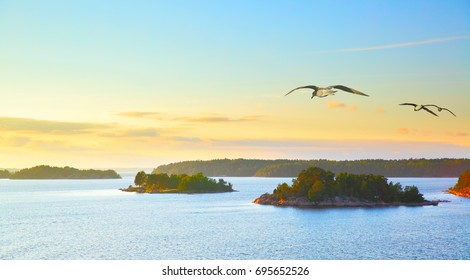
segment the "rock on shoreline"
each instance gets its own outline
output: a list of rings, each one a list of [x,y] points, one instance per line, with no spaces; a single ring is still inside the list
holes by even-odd
[[[369,201],[365,201],[357,200],[346,197],[335,197],[335,199],[319,201],[320,202],[310,202],[307,198],[301,197],[291,197],[285,200],[281,199],[278,199],[276,195],[272,194],[265,193],[258,198],[253,201],[253,203],[264,205],[282,206],[302,208],[348,208],[363,207],[367,208],[378,207],[401,206],[426,206],[431,205],[435,206],[438,205],[439,201],[427,201],[415,203],[390,203]]]

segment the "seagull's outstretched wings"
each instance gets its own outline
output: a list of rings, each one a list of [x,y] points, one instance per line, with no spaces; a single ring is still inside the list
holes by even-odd
[[[330,88],[333,88],[341,90],[355,94],[361,95],[364,96],[370,96],[364,93],[359,91],[352,88],[341,85],[332,85],[334,86],[330,86]]]
[[[286,96],[296,90],[301,89],[307,88],[309,89],[313,89],[314,91],[318,90],[318,87],[313,85],[308,85],[306,86],[298,87],[292,90],[286,94],[284,95]]]

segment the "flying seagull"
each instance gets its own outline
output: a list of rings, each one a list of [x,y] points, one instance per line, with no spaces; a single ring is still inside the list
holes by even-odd
[[[427,105],[423,105],[426,106],[433,106],[437,108],[439,113],[440,112],[443,110],[445,110],[449,112],[456,117],[456,116],[453,112],[446,108],[437,106],[438,105],[431,104]]]
[[[403,103],[398,105],[407,105],[414,106],[414,111],[418,111],[422,109],[436,116],[438,116],[437,114],[430,110],[431,109],[429,109],[425,107],[430,105],[419,105],[412,103]]]
[[[301,89],[313,89],[312,95],[311,98],[316,97],[314,96],[321,97],[325,97],[330,95],[334,95],[335,91],[336,93],[337,91],[332,89],[337,89],[356,94],[364,96],[370,96],[357,90],[341,85],[334,85],[326,87],[319,87],[312,85],[308,85],[306,86],[298,87],[292,90],[286,94],[284,95],[286,96],[296,90]]]

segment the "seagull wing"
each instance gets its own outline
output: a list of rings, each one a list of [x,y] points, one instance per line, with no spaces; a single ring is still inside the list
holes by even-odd
[[[437,106],[438,105],[430,104],[428,105],[423,105],[426,106],[433,106],[439,109],[439,111],[441,110],[445,110],[449,112],[456,117],[456,116],[453,112],[446,108]]]
[[[410,103],[402,103],[398,105],[408,105],[416,107],[417,105],[418,104]]]
[[[341,90],[355,94],[361,95],[364,96],[370,96],[366,94],[357,90],[341,85],[332,85],[334,86],[329,86],[329,88],[333,88]]]
[[[424,106],[421,108],[428,112],[436,116],[439,116],[436,114],[432,111]]]
[[[453,112],[446,108],[442,108],[442,110],[445,110],[449,112],[456,117],[456,116]]]
[[[298,87],[292,90],[286,94],[284,95],[286,96],[296,90],[301,89],[307,88],[309,89],[318,90],[318,87],[313,85],[308,85],[306,86]]]

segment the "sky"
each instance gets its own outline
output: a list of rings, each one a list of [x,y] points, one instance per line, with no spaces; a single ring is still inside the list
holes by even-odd
[[[8,1],[0,0],[0,168],[23,168],[41,164],[87,168],[155,167],[170,162],[227,158],[345,159],[470,158],[470,1],[380,1],[365,0],[309,1],[292,0],[226,1],[183,0],[177,1]],[[337,84],[349,86],[370,95],[366,97],[339,91],[333,96],[311,99],[311,90],[299,90],[285,96],[291,89],[305,85],[328,86]],[[422,110],[415,113],[413,107],[397,105],[404,102],[438,105],[452,110],[457,118],[444,110],[436,117]]]

